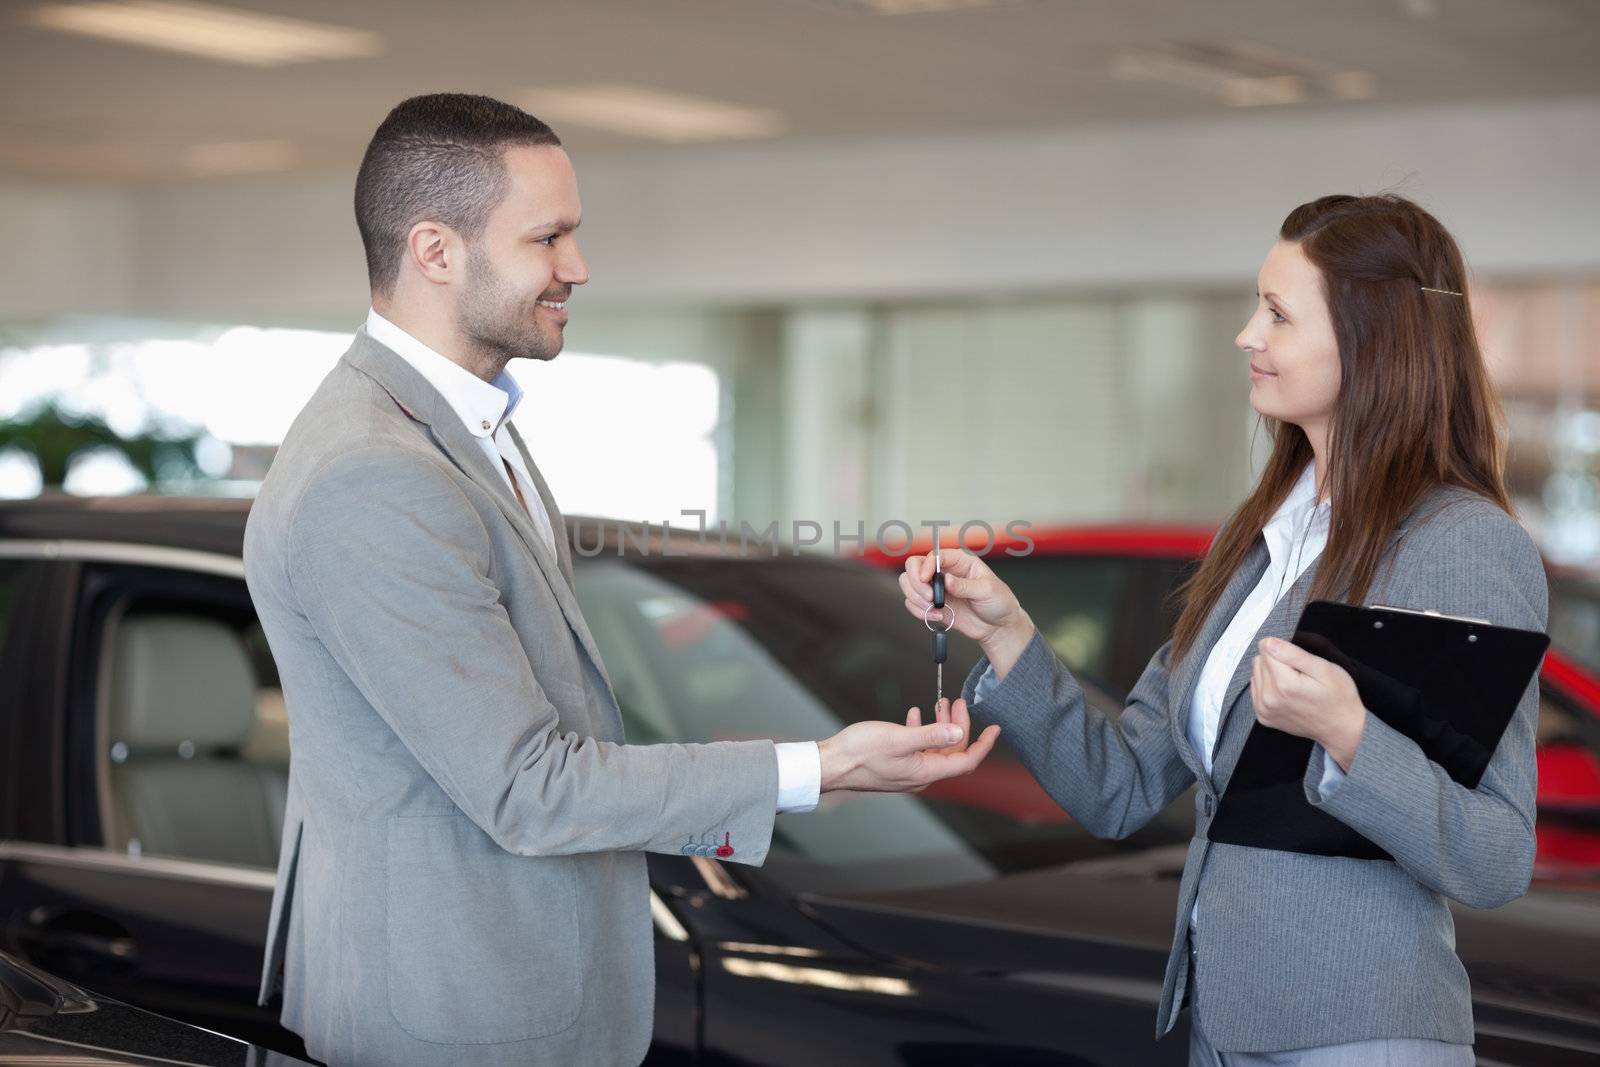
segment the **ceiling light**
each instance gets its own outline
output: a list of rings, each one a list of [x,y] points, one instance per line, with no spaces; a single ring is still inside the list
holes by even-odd
[[[1220,93],[1222,85],[1229,79],[1237,76],[1235,72],[1170,52],[1151,49],[1126,52],[1118,55],[1113,59],[1112,76],[1123,81],[1161,82],[1211,93]]]
[[[158,150],[147,144],[124,142],[90,143],[33,143],[13,140],[0,141],[0,171],[37,175],[67,176],[75,179],[140,178],[157,175],[170,166],[170,162],[162,159]]]
[[[181,159],[184,172],[197,177],[217,177],[288,170],[300,162],[300,154],[296,144],[283,140],[260,140],[210,143],[191,146],[183,152]]]
[[[34,26],[246,65],[266,67],[318,60],[371,57],[382,52],[382,38],[376,33],[180,0],[109,0],[105,2],[62,3],[39,6],[30,13],[29,20]]]
[[[1337,98],[1350,100],[1369,99],[1376,94],[1376,77],[1370,73],[1362,71],[1343,71],[1328,76],[1325,80],[1325,84],[1330,93]]]
[[[799,0],[809,7],[823,7],[835,10],[843,9],[855,13],[888,16],[927,14],[993,7],[1002,4],[1019,4],[1028,0]]]
[[[1219,98],[1227,105],[1240,107],[1293,104],[1304,102],[1307,96],[1304,81],[1293,74],[1267,77],[1231,78],[1221,84]]]
[[[948,11],[992,6],[995,0],[856,0],[857,4],[881,15],[902,15]]]
[[[1375,77],[1370,72],[1345,70],[1317,61],[1283,53],[1246,42],[1230,43],[1184,42],[1120,53],[1113,59],[1112,76],[1120,80],[1165,83],[1212,95],[1227,106],[1246,107],[1303,103],[1315,99],[1359,100],[1373,97],[1377,90]]]
[[[692,96],[669,93],[645,87],[621,84],[601,84],[584,86],[530,90],[518,95],[518,103],[547,122],[567,123],[668,142],[681,143],[772,137],[783,131],[784,117],[775,110],[750,108]]]

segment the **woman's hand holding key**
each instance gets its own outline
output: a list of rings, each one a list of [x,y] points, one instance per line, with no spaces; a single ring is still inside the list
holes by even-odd
[[[949,550],[941,552],[946,594],[945,614],[955,610],[955,630],[979,642],[999,677],[1003,678],[1032,638],[1034,625],[1008,586],[978,557],[963,550]],[[934,557],[929,554],[909,556],[898,579],[908,612],[918,619],[936,620],[936,610],[932,606]]]

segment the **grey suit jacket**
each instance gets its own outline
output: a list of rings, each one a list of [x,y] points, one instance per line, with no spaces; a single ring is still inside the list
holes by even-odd
[[[288,806],[263,977],[262,1004],[282,986],[284,1024],[303,1035],[310,1053],[333,1064],[509,1064],[638,1063],[648,1047],[653,1016],[653,937],[643,851],[680,853],[698,841],[732,839],[734,862],[762,863],[768,850],[777,800],[777,761],[772,742],[626,746],[616,699],[576,600],[561,516],[525,448],[523,456],[558,535],[554,554],[447,403],[408,363],[361,332],[294,423],[265,480],[247,525],[244,554],[248,583],[283,680],[292,749]]]
[[[1226,694],[1210,777],[1184,733],[1190,701],[1207,655],[1268,565],[1268,549],[1261,537],[1214,607],[1190,653],[1173,664],[1170,642],[1156,653],[1115,721],[1089,708],[1077,683],[1038,634],[990,695],[972,708],[975,717],[1003,724],[1009,742],[1045,789],[1093,834],[1116,838],[1139,829],[1196,780],[1196,832],[1188,851],[1156,1028],[1158,1038],[1175,1024],[1189,977],[1187,942],[1190,911],[1198,899],[1196,950],[1204,1029],[1218,1049],[1262,1053],[1383,1037],[1418,1037],[1470,1044],[1474,1035],[1468,978],[1454,951],[1454,927],[1445,897],[1476,907],[1496,907],[1524,893],[1530,879],[1534,851],[1536,680],[1531,682],[1477,789],[1456,784],[1410,740],[1370,714],[1350,773],[1324,800],[1318,790],[1325,754],[1315,746],[1303,782],[1308,799],[1388,851],[1394,862],[1325,857],[1209,842],[1206,831],[1255,719],[1248,684],[1255,643],[1237,666]],[[1523,528],[1490,501],[1459,489],[1437,489],[1420,502],[1393,537],[1366,602],[1481,617],[1498,624],[1542,631],[1546,623],[1548,587],[1538,552]],[[1255,637],[1290,637],[1318,567],[1314,562],[1273,609]],[[968,701],[988,664],[985,658],[965,683]]]

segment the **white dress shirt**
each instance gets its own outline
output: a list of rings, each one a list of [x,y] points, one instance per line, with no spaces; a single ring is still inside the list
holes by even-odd
[[[553,527],[540,496],[507,427],[524,394],[513,378],[504,370],[490,383],[434,350],[372,309],[367,316],[366,327],[369,336],[397,353],[437,390],[476,440],[488,460],[508,486],[526,502],[528,513],[553,555],[556,551]],[[515,472],[515,481],[505,465],[509,463]]]
[[[521,455],[506,428],[524,393],[512,377],[504,370],[490,383],[434,350],[371,308],[365,321],[368,335],[403,358],[438,391],[478,443],[494,469],[525,502],[531,518],[553,554],[556,550],[552,522]],[[815,742],[776,743],[779,787],[777,810],[782,813],[810,811],[816,807],[820,792],[820,750]]]
[[[1207,655],[1187,711],[1186,736],[1208,775],[1211,771],[1227,686],[1243,657],[1255,654],[1254,637],[1279,601],[1324,549],[1328,537],[1331,501],[1315,502],[1315,463],[1309,463],[1286,498],[1262,531],[1269,553],[1269,566]],[[1327,797],[1345,775],[1334,760],[1326,757],[1319,789]],[[991,665],[975,686],[975,700],[983,700],[999,682]]]

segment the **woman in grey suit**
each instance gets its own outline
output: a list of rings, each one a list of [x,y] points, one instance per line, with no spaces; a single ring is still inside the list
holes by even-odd
[[[956,626],[985,650],[956,705],[938,716],[997,722],[1031,772],[1071,816],[1100,836],[1125,837],[1196,782],[1196,833],[1188,853],[1156,1032],[1168,1033],[1184,1005],[1191,1008],[1191,1064],[1471,1064],[1473,1029],[1468,978],[1456,954],[1448,898],[1476,907],[1497,907],[1527,890],[1534,850],[1536,680],[1530,684],[1478,787],[1461,787],[1408,738],[1365,710],[1346,671],[1285,641],[1309,598],[1435,610],[1543,631],[1548,591],[1538,551],[1509,511],[1498,408],[1475,337],[1459,248],[1435,218],[1404,198],[1332,196],[1291,211],[1260,271],[1257,307],[1236,340],[1250,362],[1250,401],[1273,435],[1274,449],[1257,485],[1220,530],[1197,574],[1181,589],[1182,611],[1171,640],[1156,653],[1117,719],[1094,711],[1011,592],[975,555],[950,552],[943,567]],[[1302,784],[1308,803],[1347,824],[1394,858],[1370,860],[1261,849],[1208,840],[1208,826],[1254,722],[1314,741]],[[920,618],[930,609],[932,558],[916,555],[900,577],[908,610]]]

